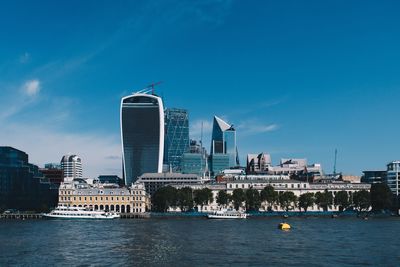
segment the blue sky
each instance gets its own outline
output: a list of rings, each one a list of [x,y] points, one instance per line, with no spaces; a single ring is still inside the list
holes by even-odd
[[[31,161],[38,164],[59,161],[64,153],[77,153],[83,157],[86,176],[95,176],[101,173],[121,173],[119,118],[120,97],[156,81],[163,81],[156,91],[164,98],[166,107],[189,108],[192,138],[199,138],[201,121],[204,121],[207,150],[213,115],[221,116],[237,127],[239,152],[243,163],[246,153],[269,152],[276,164],[281,157],[306,157],[309,161],[322,163],[326,172],[332,172],[334,152],[338,148],[338,170],[350,174],[360,175],[363,169],[383,169],[386,163],[398,158],[399,145],[396,141],[400,131],[398,120],[400,112],[400,2],[394,1],[168,1],[9,1],[0,3],[0,145],[12,145],[30,154]]]

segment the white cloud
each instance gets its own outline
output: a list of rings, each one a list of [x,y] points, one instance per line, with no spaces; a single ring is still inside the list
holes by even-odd
[[[24,92],[29,96],[34,96],[38,94],[40,90],[40,81],[38,79],[34,79],[26,82],[23,87]]]
[[[237,127],[238,132],[242,135],[253,135],[271,132],[276,130],[280,127],[276,124],[262,124],[258,121],[251,120],[247,121],[242,121]]]
[[[203,137],[210,135],[212,131],[212,127],[213,127],[212,121],[207,120],[203,120],[199,119],[194,121],[190,124],[190,134],[191,138],[198,139],[200,139],[202,130],[203,128]]]

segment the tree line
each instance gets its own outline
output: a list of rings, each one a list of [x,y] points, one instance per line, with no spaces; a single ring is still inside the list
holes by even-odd
[[[226,207],[232,204],[236,210],[242,207],[249,211],[258,211],[264,202],[268,211],[272,211],[280,208],[286,211],[298,209],[305,212],[311,207],[315,205],[320,209],[327,211],[333,206],[337,206],[341,212],[351,207],[360,212],[367,211],[371,208],[375,211],[390,209],[392,206],[392,194],[389,188],[384,184],[373,184],[370,192],[365,190],[357,191],[353,193],[345,191],[339,191],[334,195],[326,190],[323,192],[301,194],[298,198],[292,191],[277,192],[270,184],[260,191],[252,188],[246,190],[240,189],[234,189],[231,195],[224,190],[220,190],[216,198],[218,205],[222,207]],[[193,209],[195,205],[200,206],[202,211],[203,206],[213,202],[213,195],[211,190],[207,188],[196,190],[186,187],[179,189],[168,186],[160,189],[153,195],[152,202],[154,211],[159,211],[163,212],[167,211],[169,207],[179,207],[183,211],[188,211]]]

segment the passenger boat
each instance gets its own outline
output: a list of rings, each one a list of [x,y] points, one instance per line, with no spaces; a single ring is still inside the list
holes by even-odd
[[[210,213],[206,216],[210,219],[246,219],[248,214],[234,210],[220,210],[212,213]]]
[[[69,207],[59,206],[53,210],[49,213],[42,214],[44,215],[42,216],[46,218],[59,219],[111,219],[120,218],[120,215],[112,212],[100,211],[94,211],[86,208],[78,207]]]

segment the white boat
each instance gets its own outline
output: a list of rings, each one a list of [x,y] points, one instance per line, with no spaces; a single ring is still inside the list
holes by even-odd
[[[234,210],[220,210],[212,213],[210,213],[206,216],[210,219],[246,219],[248,214]]]
[[[49,213],[46,213],[42,215],[47,218],[60,219],[111,219],[120,218],[120,215],[112,212],[100,211],[96,211],[85,208],[79,207],[69,207],[59,206],[53,210]]]

